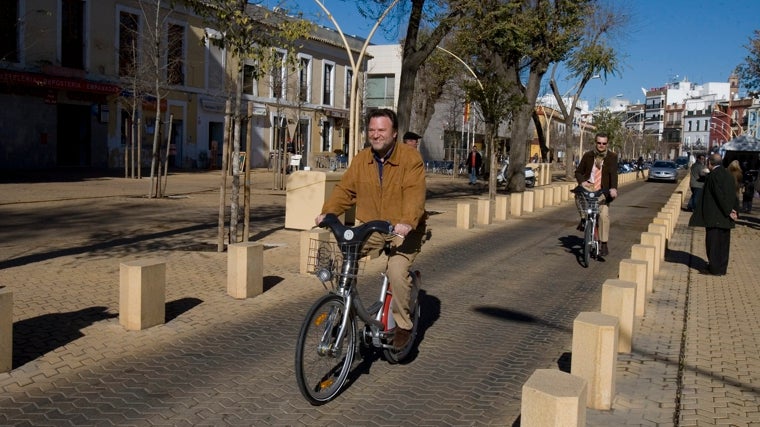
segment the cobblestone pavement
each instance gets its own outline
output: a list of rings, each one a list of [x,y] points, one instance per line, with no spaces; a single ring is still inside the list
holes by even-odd
[[[615,259],[567,274],[575,236],[560,237],[576,223],[570,205],[485,227],[462,231],[455,228],[456,202],[480,197],[481,191],[445,177],[430,177],[428,206],[434,235],[417,261],[423,272],[424,295],[423,328],[419,348],[411,363],[392,366],[370,358],[358,365],[346,391],[335,402],[315,409],[300,399],[293,377],[293,344],[306,308],[325,291],[313,278],[298,274],[298,232],[283,229],[284,192],[271,190],[272,175],[262,171],[253,176],[252,236],[265,245],[265,292],[255,298],[235,301],[226,295],[226,254],[215,252],[219,177],[210,173],[180,174],[170,177],[167,200],[146,200],[147,181],[96,177],[55,183],[3,181],[0,188],[0,284],[14,291],[14,370],[0,374],[0,425],[518,425],[520,384],[538,367],[567,369],[571,321],[578,311],[598,310],[601,282],[617,273],[617,260],[627,257],[622,241],[614,243]],[[758,425],[758,349],[756,264],[759,224],[756,216],[746,216],[733,233],[730,272],[721,279],[696,273],[704,262],[703,230],[686,228],[687,214],[682,214],[643,318],[637,319],[633,353],[618,358],[615,402],[611,411],[588,411],[588,425],[674,425]],[[118,263],[147,255],[167,261],[166,324],[144,331],[127,333],[118,323]],[[621,214],[615,220],[633,236],[648,219]],[[641,186],[629,191],[628,210],[641,209],[647,203]],[[545,264],[528,264],[528,259],[545,259]]]

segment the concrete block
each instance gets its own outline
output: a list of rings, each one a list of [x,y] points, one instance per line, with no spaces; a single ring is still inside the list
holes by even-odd
[[[662,237],[659,233],[642,232],[641,235],[640,241],[642,245],[655,246],[654,269],[654,274],[656,275],[659,273],[664,254]]]
[[[342,176],[342,172],[302,171],[296,171],[288,175],[286,186],[286,198],[285,227],[289,229],[306,230],[314,228],[314,218],[320,214],[323,205]],[[353,212],[349,212],[341,219],[345,222],[353,222]]]
[[[633,245],[631,249],[631,259],[644,261],[647,262],[647,293],[653,293],[654,271],[655,247],[650,245],[640,245]]]
[[[564,187],[560,185],[556,185],[553,187],[553,191],[554,195],[553,196],[555,205],[561,205],[563,201],[563,199],[562,195]]]
[[[658,214],[658,216],[654,218],[653,217],[652,223],[656,224],[663,225],[665,226],[667,235],[666,234],[666,239],[670,239],[671,235],[670,230],[670,222],[669,218],[668,218],[662,214]],[[664,216],[659,216],[662,215]]]
[[[523,196],[519,193],[515,193],[517,194],[510,195],[510,216],[518,217],[522,215],[523,210],[522,205],[523,207]]]
[[[615,373],[618,343],[618,321],[616,317],[597,312],[581,312],[573,322],[571,374],[586,379],[588,386],[587,408],[606,410],[610,409],[615,390]]]
[[[141,330],[165,323],[165,302],[166,268],[165,262],[157,260],[145,259],[120,264],[119,322],[126,330]]]
[[[234,298],[239,299],[243,299],[255,296],[263,293],[263,255],[264,247],[262,243],[248,242],[230,244],[228,247],[227,280],[227,293]]]
[[[545,192],[543,188],[536,188],[532,190],[534,194],[534,199],[533,197],[534,205],[534,210],[539,210],[544,208],[544,194]]]
[[[574,198],[574,193],[573,195],[572,190],[575,186],[574,184],[568,183],[563,183],[562,186],[562,201],[565,202]]]
[[[554,188],[552,187],[548,187],[544,189],[544,207],[550,207],[554,205]]]
[[[308,274],[313,273],[313,264],[310,264],[310,259],[313,261],[317,253],[319,242],[325,242],[324,245],[327,245],[333,235],[330,230],[318,228],[315,228],[310,230],[301,231],[299,245],[299,270],[300,274]]]
[[[534,201],[535,199],[533,191],[525,191],[521,194],[523,199],[522,208],[523,212],[530,213],[534,212]]]
[[[13,294],[10,289],[2,287],[0,289],[0,372],[10,372],[12,368],[13,342]]]
[[[647,289],[647,270],[648,266],[647,261],[630,259],[625,259],[620,261],[619,266],[619,279],[624,281],[636,283],[635,300],[635,316],[643,316],[645,313]]]
[[[618,320],[619,331],[617,353],[631,353],[635,314],[636,294],[636,283],[617,279],[608,279],[603,283],[602,292],[601,313],[616,317]]]
[[[464,229],[471,229],[473,226],[472,203],[461,202],[457,204],[457,228]]]
[[[478,199],[477,204],[477,224],[482,225],[487,225],[491,224],[491,201],[488,199]]]
[[[664,243],[662,246],[662,252],[661,256],[663,260],[664,259],[667,246],[667,227],[663,224],[649,223],[647,231],[652,232],[660,234]]]
[[[537,369],[522,387],[522,393],[520,419],[520,425],[524,427],[571,426],[586,426],[586,411],[588,387],[584,379],[558,370],[548,369]]]
[[[666,220],[665,224],[668,228],[668,234],[667,238],[670,238],[672,236],[674,223],[672,216],[670,213],[663,212],[659,212],[655,218],[653,220]]]
[[[495,200],[495,221],[506,221],[508,217],[509,213],[509,201],[510,197],[507,195],[496,195]]]

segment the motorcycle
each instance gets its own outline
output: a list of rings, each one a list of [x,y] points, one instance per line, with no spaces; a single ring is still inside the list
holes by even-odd
[[[536,176],[535,171],[531,168],[526,166],[524,171],[525,175],[525,184],[527,188],[533,188],[535,185]],[[506,185],[507,182],[506,177],[508,165],[508,162],[504,162],[501,167],[497,175],[497,186]]]

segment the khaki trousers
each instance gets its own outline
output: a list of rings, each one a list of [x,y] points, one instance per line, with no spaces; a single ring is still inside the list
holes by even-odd
[[[396,236],[373,233],[368,240],[364,248],[369,252],[382,250],[386,242],[391,242],[386,269],[393,295],[392,308],[394,319],[398,327],[409,330],[413,327],[411,316],[411,303],[417,299],[418,292],[410,275],[411,266],[421,248],[425,234],[415,230],[403,238]]]

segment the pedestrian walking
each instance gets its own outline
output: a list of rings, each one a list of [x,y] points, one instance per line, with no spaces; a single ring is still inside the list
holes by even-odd
[[[690,184],[691,196],[687,204],[686,211],[693,212],[696,202],[698,199],[704,185],[704,181],[706,173],[709,172],[704,163],[705,157],[700,153],[696,158],[695,162],[690,169]]]
[[[470,180],[469,184],[473,185],[477,183],[477,178],[479,171],[482,166],[482,156],[478,151],[476,145],[472,145],[471,150],[469,154],[466,162],[470,176]]]
[[[707,274],[721,276],[726,274],[729,260],[730,240],[730,233],[738,216],[737,212],[739,208],[736,196],[736,180],[729,171],[721,166],[722,159],[719,153],[713,153],[708,160],[708,166],[710,173],[706,176],[703,189],[700,197],[697,201],[695,211],[689,221],[689,226],[706,227],[705,247],[708,263],[707,269],[700,272]]]

